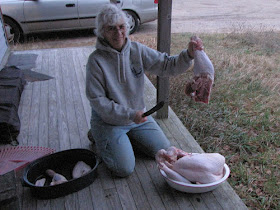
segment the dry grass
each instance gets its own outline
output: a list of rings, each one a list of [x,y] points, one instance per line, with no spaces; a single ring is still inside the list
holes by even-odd
[[[206,152],[218,152],[224,155],[231,170],[231,175],[229,182],[250,209],[280,209],[279,187],[280,183],[280,110],[280,59],[280,34],[272,31],[254,32],[243,28],[228,34],[200,34],[205,46],[205,50],[215,67],[215,82],[211,96],[210,104],[206,105],[193,102],[184,95],[184,85],[193,76],[191,71],[170,79],[170,105],[184,124]],[[19,50],[66,47],[73,47],[94,45],[96,38],[90,33],[75,39],[76,35],[67,34],[64,40],[55,36],[46,38],[31,38],[30,42],[24,45],[15,46],[14,49]],[[171,54],[176,54],[186,47],[191,34],[172,34]],[[156,34],[140,35],[135,34],[130,38],[147,45],[152,48],[156,49]],[[155,84],[155,77],[149,75],[150,80]]]

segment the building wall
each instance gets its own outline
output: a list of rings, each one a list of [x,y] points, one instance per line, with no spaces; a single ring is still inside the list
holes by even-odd
[[[0,9],[0,71],[4,65],[4,64],[6,61],[6,59],[8,52],[9,49],[8,44],[6,37],[6,35],[4,30],[3,15],[2,17],[1,6]]]

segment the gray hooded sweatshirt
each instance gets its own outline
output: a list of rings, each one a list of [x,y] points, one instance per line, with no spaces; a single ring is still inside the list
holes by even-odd
[[[146,109],[144,101],[144,81],[145,71],[155,75],[164,77],[176,75],[182,73],[192,65],[192,60],[188,55],[187,50],[183,50],[179,55],[173,56],[168,56],[168,54],[159,52],[140,43],[136,42],[132,42],[127,38],[126,44],[120,52],[112,48],[105,42],[98,37],[96,45],[96,49],[89,57],[86,69],[86,94],[92,108],[99,117],[106,123],[114,125],[127,125],[132,124],[137,111]]]

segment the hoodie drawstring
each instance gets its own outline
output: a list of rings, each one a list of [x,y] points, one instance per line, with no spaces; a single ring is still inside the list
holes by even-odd
[[[122,53],[120,54],[118,54],[118,61],[119,79],[120,83],[125,83],[126,81],[125,65],[125,59],[123,58],[124,54]]]

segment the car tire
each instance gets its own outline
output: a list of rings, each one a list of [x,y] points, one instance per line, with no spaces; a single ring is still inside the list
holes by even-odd
[[[135,13],[131,11],[125,11],[127,15],[129,22],[130,26],[129,30],[129,34],[133,34],[136,30],[137,31],[138,28],[140,24],[140,20],[139,19]]]
[[[4,17],[4,25],[6,30],[8,42],[11,44],[15,44],[19,42],[21,39],[22,35],[21,30],[16,22],[14,21],[10,18],[6,17]]]

